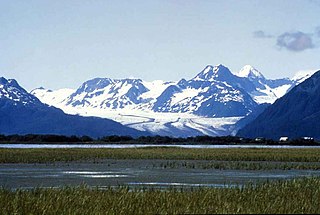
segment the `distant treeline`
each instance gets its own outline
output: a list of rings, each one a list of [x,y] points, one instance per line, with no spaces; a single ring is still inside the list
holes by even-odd
[[[53,135],[42,135],[32,134],[28,134],[26,135],[0,135],[0,142],[11,142],[15,143],[19,142],[38,143],[48,142],[57,143],[62,143],[67,142],[71,143],[84,142],[90,142],[94,141],[94,139],[88,136],[83,136],[79,137],[75,136]]]
[[[286,145],[318,145],[319,143],[312,140],[296,139],[284,142],[281,142],[268,139],[260,138],[252,139],[233,136],[221,136],[217,137],[207,136],[199,136],[182,138],[182,137],[177,138],[166,136],[141,136],[137,138],[134,138],[130,136],[121,136],[115,135],[102,137],[97,139],[94,139],[88,136],[80,136],[48,135],[26,134],[28,135],[0,135],[0,142],[5,143],[99,143],[103,143],[140,144],[200,144],[219,145],[226,144],[233,145],[250,144],[273,145],[285,144]]]

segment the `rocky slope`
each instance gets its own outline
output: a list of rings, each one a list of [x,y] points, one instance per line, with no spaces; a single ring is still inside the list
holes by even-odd
[[[144,135],[148,133],[138,131],[134,129],[125,127],[119,123],[106,119],[102,119],[95,117],[85,117],[74,115],[70,115],[66,114],[60,109],[43,104],[40,100],[33,95],[29,93],[18,84],[16,80],[10,79],[8,80],[2,77],[0,79],[0,134],[43,134],[74,135],[82,136],[83,135],[87,135],[93,137],[98,137],[110,135],[128,135],[135,136]]]
[[[295,87],[288,93],[284,96],[276,101],[274,104],[267,108],[252,122],[247,125],[238,132],[238,135],[246,137],[255,137],[260,136],[274,139],[278,139],[282,136],[287,136],[290,138],[297,138],[305,136],[309,136],[320,139],[320,95],[320,70],[300,84]]]

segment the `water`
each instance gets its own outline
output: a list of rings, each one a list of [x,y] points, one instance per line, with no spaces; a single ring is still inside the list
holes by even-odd
[[[25,189],[37,187],[48,187],[77,186],[81,184],[85,184],[89,186],[97,186],[101,188],[118,186],[163,188],[172,187],[225,187],[240,186],[249,183],[258,183],[263,181],[292,179],[298,177],[320,176],[320,171],[306,170],[267,170],[260,171],[234,170],[198,169],[182,168],[184,167],[163,169],[160,164],[166,162],[159,160],[105,160],[98,163],[81,162],[43,164],[0,164],[0,186],[11,189],[23,188]]]
[[[131,148],[154,147],[170,147],[191,148],[320,148],[320,146],[300,146],[278,145],[198,145],[166,144],[0,144],[0,148],[16,148],[20,149],[25,148]]]
[[[297,177],[320,176],[320,171],[302,170],[270,170],[266,171],[230,170],[200,169],[190,169],[181,167],[164,169],[160,165],[168,161],[160,160],[106,160],[98,163],[81,162],[43,164],[0,164],[0,186],[6,187],[11,189],[22,188],[47,187],[76,186],[83,183],[92,186],[97,186],[101,188],[117,186],[165,188],[170,187],[229,187],[243,185],[249,183],[257,183],[269,180],[280,180],[291,179]],[[198,148],[319,148],[319,146],[288,146],[284,145],[278,146],[252,145],[177,145],[161,144],[157,145],[145,144],[136,144],[132,145],[126,144],[0,144],[0,148],[128,148],[151,147],[165,147]]]

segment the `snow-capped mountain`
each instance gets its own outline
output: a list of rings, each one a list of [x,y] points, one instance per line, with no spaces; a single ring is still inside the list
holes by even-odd
[[[18,104],[27,105],[40,105],[41,103],[38,98],[37,98],[29,93],[18,84],[16,80],[12,79],[7,79],[3,77],[0,77],[0,100],[10,102],[16,105]]]
[[[112,109],[123,108],[126,106],[134,104],[138,104],[142,102],[142,98],[138,97],[149,90],[143,85],[142,80],[138,79],[113,80],[106,78],[98,78],[96,79],[90,80],[81,85],[81,87],[77,89],[77,91],[70,95],[67,100],[67,105],[87,107],[104,108],[110,108]]]
[[[61,110],[44,104],[37,98],[33,95],[29,93],[23,88],[13,79],[8,80],[2,77],[0,79],[0,134],[47,134],[70,135],[87,135],[93,137],[100,137],[110,135],[126,135],[139,136],[148,134],[149,133],[139,131],[124,126],[117,122],[107,119],[102,119],[95,117],[86,117],[66,114]]]
[[[265,77],[256,69],[250,65],[246,65],[236,74],[238,77],[242,77],[247,78],[251,81],[261,80],[265,80]]]
[[[145,82],[140,79],[114,79],[114,80],[107,78],[97,78],[85,82],[75,91],[71,92],[71,89],[65,89],[60,92],[51,92],[44,89],[36,89],[32,91],[32,94],[36,95],[44,101],[42,102],[50,103],[54,105],[64,104],[66,106],[70,106],[79,108],[89,107],[101,109],[122,109],[129,106],[131,108],[138,108],[138,105],[146,105],[160,95],[163,89],[172,83],[170,82],[155,81],[153,82]],[[49,102],[51,98],[48,98],[50,94],[58,95],[58,99],[51,99],[57,101],[53,103]],[[64,98],[60,96],[64,92]],[[46,94],[49,94],[47,97]]]
[[[32,90],[30,93],[35,96],[44,103],[49,105],[54,106],[58,108],[64,107],[64,100],[66,100],[67,96],[65,95],[71,95],[74,91],[74,89],[68,89],[68,88],[56,90],[48,90],[42,87]]]
[[[252,99],[248,93],[235,85],[230,85],[237,77],[232,74],[229,69],[221,65],[216,66],[208,66],[201,72],[191,80],[187,81],[183,79],[176,84],[169,87],[158,97],[152,109],[157,112],[186,113],[191,113],[202,116],[211,117],[237,117],[244,116],[250,112],[257,104]]]
[[[295,82],[287,78],[282,79],[270,80],[266,79],[260,72],[250,65],[245,65],[236,75],[244,80],[240,82],[241,87],[250,94],[253,99],[259,104],[266,103],[273,103],[277,99],[281,97],[292,88],[295,84]]]
[[[62,109],[67,113],[88,116],[97,116],[112,119],[121,123],[140,130],[147,131],[157,134],[176,136],[207,134],[208,135],[227,135],[232,133],[236,122],[254,111],[262,103],[272,103],[286,93],[304,78],[288,79],[288,78],[273,80],[266,79],[257,69],[248,65],[244,66],[239,72],[234,74],[226,67],[220,64],[216,66],[208,65],[192,79],[188,80],[182,79],[177,82],[169,82],[159,81],[147,82],[140,79],[120,79],[98,78],[84,82],[77,90],[64,89],[56,91],[52,91],[41,88],[33,90],[31,93],[39,98],[42,102]]]
[[[296,86],[288,93],[262,112],[258,117],[239,131],[238,135],[246,137],[254,137],[261,136],[278,140],[282,136],[287,136],[290,138],[297,138],[305,136],[313,137],[316,139],[320,139],[320,126],[319,122],[320,118],[320,70],[300,84]]]
[[[293,81],[297,83],[301,83],[307,79],[308,78],[312,76],[316,71],[317,70],[301,70],[303,71],[298,71],[294,76],[292,79]]]

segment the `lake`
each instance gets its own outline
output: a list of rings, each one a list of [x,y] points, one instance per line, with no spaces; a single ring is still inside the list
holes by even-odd
[[[49,187],[76,186],[84,183],[90,186],[97,186],[100,188],[119,186],[164,188],[173,187],[195,188],[198,187],[227,187],[252,183],[257,183],[269,180],[279,180],[292,179],[296,177],[301,177],[320,176],[320,171],[306,170],[226,170],[191,168],[163,168],[162,164],[168,161],[160,160],[122,160],[106,159],[97,163],[91,162],[75,162],[65,163],[61,162],[46,164],[0,164],[0,186],[11,189],[23,188],[25,189],[37,187]]]
[[[0,144],[0,148],[55,148],[131,148],[154,147],[171,147],[192,148],[320,148],[320,146],[300,146],[278,145],[193,145],[173,144]]]

